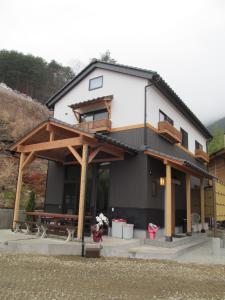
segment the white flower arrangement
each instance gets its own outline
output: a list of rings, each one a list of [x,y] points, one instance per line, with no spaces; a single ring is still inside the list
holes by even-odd
[[[103,215],[105,214],[101,213],[100,212],[99,216],[96,216],[96,222],[97,220],[96,229],[99,230],[104,224],[108,226],[109,225],[109,221],[107,217]]]

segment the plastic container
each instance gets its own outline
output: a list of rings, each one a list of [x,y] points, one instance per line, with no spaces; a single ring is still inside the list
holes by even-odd
[[[134,224],[128,224],[124,223],[122,229],[123,227],[123,239],[128,239],[126,240],[133,239],[133,232]]]
[[[159,229],[159,227],[155,225],[151,226],[149,223],[148,228],[149,237],[151,240],[155,240],[156,234]]]
[[[112,237],[121,238],[123,238],[123,225],[126,224],[127,220],[125,219],[112,219]]]

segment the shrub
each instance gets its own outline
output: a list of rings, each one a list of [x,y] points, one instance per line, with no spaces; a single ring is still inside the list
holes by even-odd
[[[26,211],[34,211],[35,207],[35,197],[36,199],[35,194],[33,191],[31,191],[29,197],[29,199],[26,206]],[[31,221],[32,219],[32,217],[31,216],[27,216],[26,219],[27,221]]]

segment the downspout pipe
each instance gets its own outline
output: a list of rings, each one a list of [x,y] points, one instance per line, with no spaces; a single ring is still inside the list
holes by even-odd
[[[145,86],[144,101],[144,144],[143,142],[144,146],[144,149],[146,149],[148,145],[147,142],[147,94],[148,88],[154,84],[152,81],[150,84],[149,82],[149,84]]]

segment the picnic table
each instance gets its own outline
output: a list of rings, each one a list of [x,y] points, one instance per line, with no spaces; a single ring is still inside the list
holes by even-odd
[[[27,228],[26,233],[27,234],[31,233],[32,230],[31,230],[34,225],[37,229],[37,235],[41,235],[41,238],[47,238],[47,233],[57,234],[61,235],[67,233],[68,235],[66,242],[67,241],[72,241],[74,237],[74,234],[77,229],[77,227],[78,215],[66,214],[53,213],[49,213],[41,211],[35,211],[33,212],[26,212],[26,216],[28,216],[32,217],[32,221],[25,221],[25,224]],[[90,225],[93,217],[91,216],[85,216],[85,221]]]

